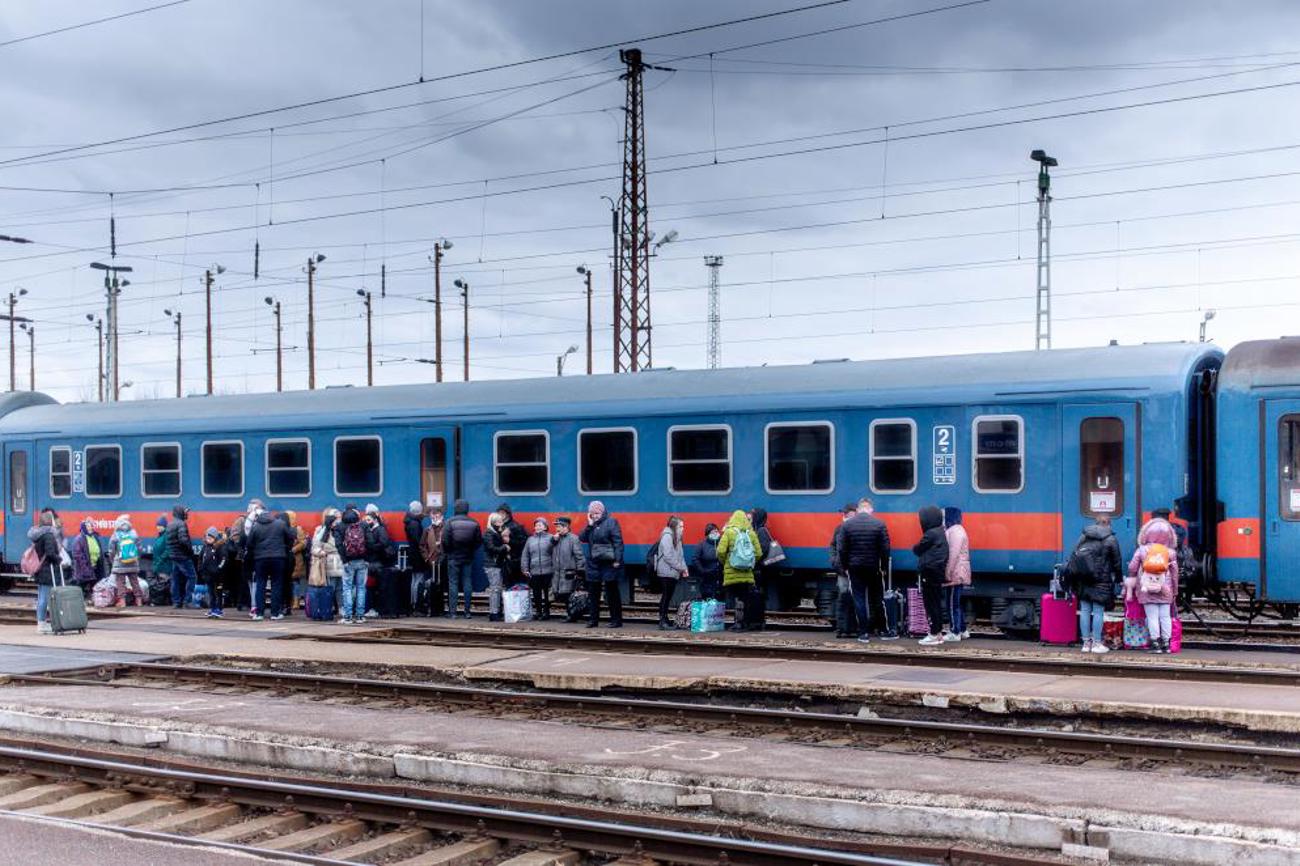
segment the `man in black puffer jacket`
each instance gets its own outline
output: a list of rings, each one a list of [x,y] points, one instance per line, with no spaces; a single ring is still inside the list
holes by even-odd
[[[890,542],[888,530],[884,523],[873,515],[873,506],[870,499],[864,498],[858,502],[858,514],[843,523],[838,542],[839,563],[849,575],[858,620],[859,640],[865,643],[869,641],[869,633],[873,630],[884,639],[895,639],[897,635],[888,632],[884,610],[884,572],[890,559]]]
[[[171,587],[173,606],[178,609],[182,607],[185,601],[192,599],[193,590],[197,579],[194,551],[188,527],[189,508],[183,505],[175,505],[172,512],[172,518],[165,529],[164,536],[168,553],[172,563]]]
[[[464,602],[463,615],[468,620],[471,616],[471,598],[473,591],[473,567],[475,558],[483,543],[482,529],[476,520],[469,516],[469,503],[463,499],[457,499],[454,504],[452,518],[446,522],[442,535],[442,551],[447,563],[448,579],[448,618],[455,618],[458,591],[463,591]]]
[[[246,557],[253,561],[254,591],[255,604],[259,604],[265,597],[268,581],[271,589],[270,613],[272,621],[283,619],[283,572],[286,561],[290,558],[296,537],[285,522],[267,511],[262,511],[257,516],[245,539]],[[263,612],[258,610],[250,616],[254,620],[263,620]]]

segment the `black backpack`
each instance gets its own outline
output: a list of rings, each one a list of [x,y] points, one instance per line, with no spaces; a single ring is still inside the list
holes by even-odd
[[[1079,588],[1086,584],[1091,584],[1096,578],[1094,571],[1095,565],[1101,558],[1103,542],[1097,539],[1084,538],[1076,546],[1067,563],[1064,574],[1068,587]]]

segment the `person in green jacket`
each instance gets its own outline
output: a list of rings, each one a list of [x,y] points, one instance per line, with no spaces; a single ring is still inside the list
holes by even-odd
[[[168,522],[167,515],[158,517],[156,524],[158,531],[158,536],[151,548],[152,567],[154,580],[161,580],[163,586],[170,586],[171,582],[172,566],[171,559],[165,534]]]
[[[727,603],[736,613],[734,630],[742,630],[741,615],[746,598],[755,587],[755,570],[760,548],[759,539],[745,511],[736,509],[725,525],[717,546],[718,559],[723,564],[723,586]]]

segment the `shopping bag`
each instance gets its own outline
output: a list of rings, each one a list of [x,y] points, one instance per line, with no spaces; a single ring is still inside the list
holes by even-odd
[[[1168,652],[1172,654],[1176,654],[1181,652],[1182,635],[1182,627],[1181,620],[1174,617],[1171,621],[1171,635],[1168,644]]]
[[[724,627],[725,609],[725,603],[715,600],[693,601],[691,607],[691,631],[701,633],[722,631]]]
[[[1133,599],[1129,599],[1125,605],[1125,618],[1123,636],[1123,644],[1126,649],[1144,649],[1150,647],[1150,638],[1145,615],[1142,605]]]
[[[530,592],[526,589],[512,589],[503,592],[503,601],[504,621],[508,623],[515,623],[532,619],[533,615]]]
[[[1121,616],[1113,614],[1107,614],[1104,619],[1102,637],[1103,643],[1108,649],[1117,650],[1124,648],[1124,635],[1125,619]]]
[[[108,608],[114,606],[117,600],[116,582],[112,577],[105,577],[94,584],[91,594],[92,605],[96,608]]]

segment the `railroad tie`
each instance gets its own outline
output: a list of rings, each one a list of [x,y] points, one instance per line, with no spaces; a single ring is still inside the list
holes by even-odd
[[[0,798],[0,810],[23,810],[53,802],[89,791],[90,787],[85,783],[48,783],[25,788]]]
[[[201,834],[198,838],[220,842],[243,842],[264,835],[290,833],[307,826],[307,818],[303,813],[291,812],[282,814],[276,813],[229,825]]]
[[[242,813],[241,807],[233,803],[219,803],[187,809],[151,820],[138,827],[143,830],[162,833],[207,833],[237,820]]]
[[[314,825],[260,844],[259,847],[274,851],[285,851],[302,852],[357,839],[364,835],[366,828],[365,822],[357,820],[344,820],[342,821],[329,821]]]
[[[38,777],[27,775],[15,774],[7,776],[0,777],[0,796],[6,796],[15,792],[38,785],[41,781]]]
[[[372,862],[389,858],[396,854],[431,843],[433,839],[432,833],[425,828],[404,828],[381,834],[329,852],[332,859],[350,861]]]
[[[543,849],[524,853],[502,862],[497,866],[576,866],[580,861],[580,855],[575,851],[556,851]]]
[[[432,850],[391,865],[394,866],[469,866],[494,857],[498,854],[501,846],[497,840],[489,838],[470,838]]]
[[[27,814],[76,819],[86,818],[100,812],[116,809],[134,801],[137,797],[128,791],[108,789],[96,789],[24,810]]]
[[[187,805],[183,800],[168,798],[147,798],[128,803],[101,815],[96,818],[98,823],[119,826],[133,826],[178,813],[186,809]]]

